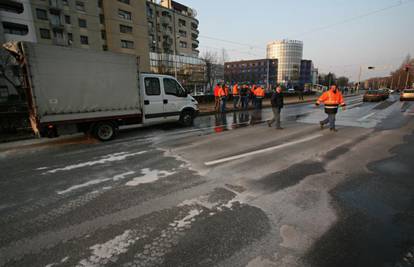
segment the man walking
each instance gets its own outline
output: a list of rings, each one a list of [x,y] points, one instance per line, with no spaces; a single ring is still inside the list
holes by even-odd
[[[268,121],[268,125],[270,128],[275,121],[276,123],[276,129],[280,130],[283,129],[281,126],[280,118],[281,114],[281,109],[283,108],[284,102],[282,91],[281,87],[279,85],[273,93],[272,92],[271,101],[272,109],[273,113],[273,117],[272,119]]]
[[[225,113],[226,111],[227,94],[226,86],[224,83],[220,89],[219,88],[218,94],[220,101],[221,108],[220,109],[221,113]]]
[[[215,111],[217,112],[219,111],[220,103],[219,91],[221,87],[219,83],[215,86],[214,90],[215,104]]]
[[[254,91],[255,97],[255,108],[258,110],[262,109],[262,102],[265,96],[265,92],[263,88],[260,86]]]
[[[320,98],[316,101],[316,106],[318,106],[322,103],[324,103],[325,107],[325,112],[328,116],[325,120],[321,121],[320,122],[321,129],[323,129],[325,124],[329,124],[331,132],[332,131],[337,132],[337,130],[335,126],[336,115],[338,111],[338,106],[342,106],[344,110],[346,105],[345,103],[342,94],[338,89],[336,85],[332,85],[330,89],[322,94]]]
[[[232,89],[233,103],[233,107],[234,109],[238,109],[240,100],[239,89],[237,82],[233,87]]]
[[[240,92],[241,106],[243,110],[247,109],[247,108],[249,105],[249,95],[248,97],[249,91],[248,93],[249,89],[247,86],[248,85],[242,85],[240,89]]]
[[[299,101],[303,101],[304,99],[303,95],[304,91],[305,90],[301,87],[298,87],[298,91],[297,89],[298,93]]]

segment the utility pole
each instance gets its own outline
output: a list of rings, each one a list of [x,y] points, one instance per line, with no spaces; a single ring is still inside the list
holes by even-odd
[[[400,87],[401,75],[401,71],[399,74],[397,85],[397,89],[401,89],[400,88],[399,85]]]
[[[362,71],[362,66],[360,66],[359,74],[358,78],[357,93],[358,95],[360,88],[361,79]]]
[[[408,88],[408,85],[410,73],[408,69],[407,74],[407,76],[405,86],[405,88]]]
[[[269,63],[270,59],[267,59],[267,90],[269,90]]]
[[[390,87],[390,89],[393,89],[393,87],[394,75],[390,76],[392,77]]]

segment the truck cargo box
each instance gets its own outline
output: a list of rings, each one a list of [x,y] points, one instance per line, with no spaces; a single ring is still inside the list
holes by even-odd
[[[138,70],[135,56],[108,52],[103,52],[86,49],[64,47],[30,43],[15,43],[15,51],[21,53],[22,60],[26,62],[29,79],[29,94],[31,94],[33,109],[40,124],[45,123],[88,120],[106,117],[120,117],[141,114],[141,104],[138,85]]]

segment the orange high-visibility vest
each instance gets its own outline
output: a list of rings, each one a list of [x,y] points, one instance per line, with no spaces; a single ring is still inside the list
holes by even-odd
[[[224,90],[221,86],[218,92],[218,96],[221,97],[225,97],[226,95],[225,88]]]
[[[264,98],[265,96],[265,92],[263,88],[262,87],[258,87],[254,92],[256,96],[256,97],[260,98]]]
[[[221,87],[217,85],[216,85],[214,89],[214,96],[217,97],[219,96],[219,91]]]
[[[238,95],[239,94],[238,85],[237,84],[233,86],[233,93],[232,91],[233,95]]]
[[[226,85],[224,91],[226,96],[230,95],[229,94],[229,89]]]
[[[345,106],[345,103],[342,95],[340,91],[338,90],[337,89],[336,94],[333,89],[330,89],[330,90],[323,93],[319,99],[318,98],[317,104],[324,103],[326,108],[331,108],[329,107],[335,108],[339,106]]]

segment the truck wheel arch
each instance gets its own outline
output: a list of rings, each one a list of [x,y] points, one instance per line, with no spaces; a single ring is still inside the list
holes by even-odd
[[[185,126],[189,126],[193,125],[194,120],[196,111],[192,108],[188,107],[182,110],[180,116],[180,123]]]

